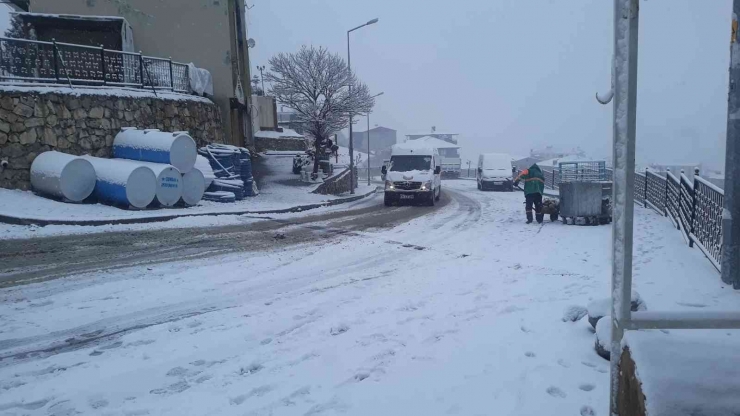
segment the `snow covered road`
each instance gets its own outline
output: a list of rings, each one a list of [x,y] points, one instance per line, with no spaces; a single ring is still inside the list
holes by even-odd
[[[169,262],[88,273],[0,290],[0,414],[223,415],[415,414],[510,415],[608,415],[608,363],[593,352],[593,334],[586,321],[562,323],[562,311],[571,305],[585,305],[592,299],[608,296],[610,227],[569,227],[556,223],[525,226],[521,193],[479,193],[472,181],[445,181],[443,186],[450,202],[433,210],[405,206],[401,211],[426,210],[385,227],[369,218],[360,226],[355,218],[326,219],[312,225],[350,231],[275,249],[216,255],[205,260]],[[636,209],[635,286],[652,310],[740,309],[739,294],[722,286],[718,274],[697,249],[688,249],[666,219],[641,208]],[[366,213],[384,218],[382,209]],[[368,203],[382,205],[380,197]]]

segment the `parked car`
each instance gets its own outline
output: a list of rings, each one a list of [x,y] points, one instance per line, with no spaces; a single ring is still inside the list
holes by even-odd
[[[480,155],[476,172],[477,185],[479,190],[492,190],[513,191],[513,175],[512,158],[509,154],[495,153],[486,153]]]
[[[430,148],[405,147],[401,145],[393,145],[389,167],[383,166],[382,173],[385,177],[385,185],[384,200],[386,207],[402,201],[415,202],[423,202],[432,207],[441,197],[441,161],[437,149]]]

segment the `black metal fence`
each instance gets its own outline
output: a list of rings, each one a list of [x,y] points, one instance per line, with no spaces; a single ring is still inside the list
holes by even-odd
[[[692,180],[682,172],[677,176],[668,170],[665,177],[657,173],[647,170],[643,173],[636,172],[635,177],[634,199],[638,204],[652,209],[669,218],[681,233],[690,247],[697,245],[717,269],[721,270],[722,234],[721,218],[724,194],[723,190],[700,176],[697,168]],[[545,176],[545,187],[558,190],[561,174],[557,168],[544,168],[543,172]],[[613,170],[606,169],[605,176],[607,180],[613,180]]]
[[[106,86],[122,86],[155,89],[167,89],[178,92],[190,93],[189,70],[188,65],[161,58],[145,56],[140,53],[134,53],[89,46],[57,42],[49,42],[0,37],[0,81]]]

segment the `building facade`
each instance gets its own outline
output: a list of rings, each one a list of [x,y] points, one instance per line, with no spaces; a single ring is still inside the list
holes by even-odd
[[[366,131],[360,132],[353,132],[355,150],[363,152],[368,152],[368,135],[370,140],[370,152],[378,152],[382,150],[387,149],[397,143],[397,134],[396,130],[385,127],[379,126]]]
[[[125,18],[133,30],[134,47],[145,55],[171,58],[175,61],[186,63],[193,62],[195,66],[209,70],[215,83],[213,101],[218,105],[223,117],[226,142],[240,146],[253,145],[251,120],[248,114],[249,108],[246,104],[251,93],[247,39],[245,20],[245,6],[243,0],[129,0],[107,1],[73,0],[31,0],[28,7],[30,12],[39,13],[107,16],[119,16]]]

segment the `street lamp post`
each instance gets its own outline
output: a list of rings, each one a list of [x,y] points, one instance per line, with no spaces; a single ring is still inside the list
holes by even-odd
[[[470,168],[471,162],[469,159],[467,162],[468,167],[468,171],[467,176],[469,179],[470,175]]]
[[[257,66],[257,68],[260,72],[261,84],[263,92],[266,96],[266,94],[264,86],[264,82],[263,71],[265,70],[265,66],[264,65],[262,66]]]
[[[353,142],[353,130],[352,126],[353,120],[353,115],[350,110],[349,119],[349,147],[350,169],[350,193],[355,194],[355,178],[354,165]],[[361,25],[347,31],[348,60],[347,65],[349,74],[351,75],[350,44],[350,33],[361,28],[378,22],[377,17]],[[351,97],[352,85],[350,81],[349,88],[350,95]]]
[[[370,165],[370,150],[371,152],[370,145],[370,121],[369,117],[370,113],[369,111],[367,114],[367,148],[368,152],[367,171],[367,176],[368,186],[372,185],[371,184]],[[377,94],[371,97],[371,98],[375,98],[384,94],[384,92],[381,92]]]

